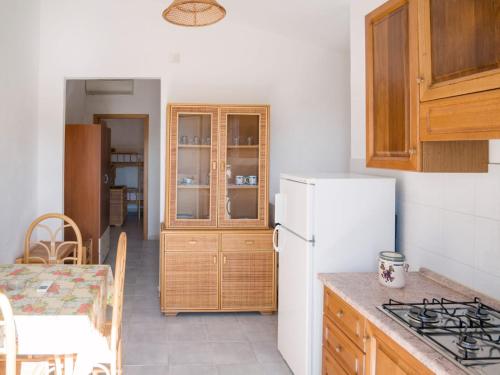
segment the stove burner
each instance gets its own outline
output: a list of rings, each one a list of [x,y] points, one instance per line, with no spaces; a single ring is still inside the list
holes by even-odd
[[[466,351],[476,351],[480,349],[478,343],[476,339],[470,335],[461,335],[457,344],[460,348]]]
[[[468,308],[465,314],[467,317],[471,319],[476,321],[483,322],[487,321],[491,319],[489,312],[481,306],[476,306],[478,307],[472,307]]]
[[[422,323],[426,325],[431,325],[439,322],[438,314],[434,311],[419,307],[413,306],[415,307],[411,307],[408,313],[408,317],[413,320],[417,322]]]

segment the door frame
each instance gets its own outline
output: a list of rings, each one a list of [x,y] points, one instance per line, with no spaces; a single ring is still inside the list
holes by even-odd
[[[137,119],[142,120],[144,132],[144,162],[143,185],[143,237],[146,241],[148,238],[148,207],[149,203],[148,196],[148,180],[149,172],[148,174],[149,164],[149,114],[93,114],[93,122],[96,124],[100,124],[102,120],[108,120],[112,119],[117,120],[130,120]]]

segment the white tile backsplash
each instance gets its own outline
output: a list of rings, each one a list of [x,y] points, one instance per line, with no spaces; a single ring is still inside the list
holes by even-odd
[[[500,165],[490,164],[490,173],[478,174],[433,174],[374,169],[366,169],[364,160],[355,159],[351,161],[351,170],[354,172],[397,177],[397,191],[398,237],[396,241],[399,250],[405,253],[412,269],[426,267],[490,296],[500,299]]]

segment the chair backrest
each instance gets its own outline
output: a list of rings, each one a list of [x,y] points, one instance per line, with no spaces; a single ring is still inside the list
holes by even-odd
[[[24,254],[24,263],[39,263],[52,264],[65,263],[82,264],[83,252],[82,238],[80,230],[74,221],[70,218],[62,214],[50,213],[38,217],[29,227],[25,237]],[[65,241],[57,241],[58,234],[65,235],[66,228],[70,228],[74,233],[75,240]],[[32,242],[32,235],[36,228],[41,230],[36,234],[47,233],[49,237],[48,240],[39,240]],[[54,221],[61,221],[61,224],[56,226],[50,225]]]
[[[110,345],[114,358],[117,358],[115,362],[111,364],[111,374],[116,374],[117,360],[118,362],[121,355],[121,332],[124,290],[127,244],[127,238],[126,233],[122,232],[120,235],[118,243],[115,267],[113,300],[113,308]]]
[[[0,293],[0,309],[3,319],[0,324],[3,328],[3,344],[0,349],[0,353],[4,354],[6,362],[5,375],[16,375],[16,332],[12,308],[10,302],[4,293]]]

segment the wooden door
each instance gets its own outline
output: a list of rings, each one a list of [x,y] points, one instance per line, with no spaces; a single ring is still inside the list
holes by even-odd
[[[220,109],[220,159],[219,182],[218,221],[219,227],[250,228],[266,228],[268,224],[268,187],[269,165],[269,106],[248,107],[244,106],[227,106]]]
[[[419,169],[420,161],[419,157],[420,147],[418,140],[418,88],[417,84],[418,68],[417,7],[417,0],[391,0],[366,16],[366,62],[367,96],[367,166],[374,167],[413,170]]]
[[[221,310],[275,311],[275,255],[274,251],[259,251],[237,252],[225,251],[221,253],[221,279],[220,283],[221,295]]]
[[[218,288],[218,251],[201,251],[165,251],[163,255],[163,277],[162,284],[164,287],[162,299],[164,309],[167,313],[171,312],[174,313],[179,311],[216,310],[219,308]]]
[[[217,204],[218,158],[218,106],[193,106],[171,105],[169,108],[167,194],[166,223],[169,228],[212,227],[217,226]]]
[[[435,0],[419,0],[419,42],[421,77],[420,97],[423,101],[500,88],[500,0],[455,0],[451,1]]]

